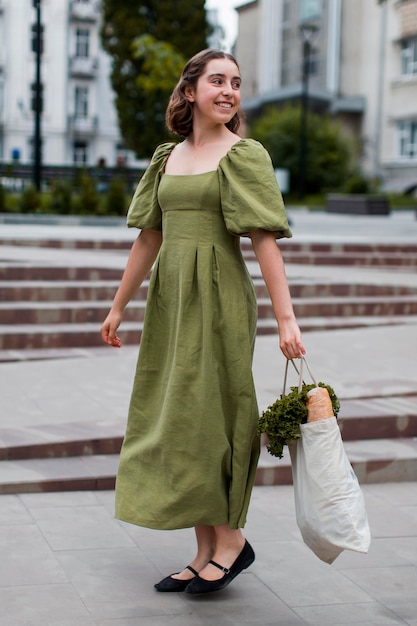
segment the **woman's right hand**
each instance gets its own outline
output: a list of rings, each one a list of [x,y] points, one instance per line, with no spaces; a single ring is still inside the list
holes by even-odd
[[[113,347],[121,347],[121,342],[119,338],[116,333],[119,326],[122,320],[122,314],[111,310],[107,316],[101,327],[101,335],[104,343]]]

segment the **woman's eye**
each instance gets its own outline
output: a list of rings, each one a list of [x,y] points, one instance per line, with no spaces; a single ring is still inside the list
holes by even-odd
[[[233,88],[236,89],[240,89],[240,82],[234,82],[236,83],[232,83]]]

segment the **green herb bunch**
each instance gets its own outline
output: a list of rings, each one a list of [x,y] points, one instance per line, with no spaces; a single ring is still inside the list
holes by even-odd
[[[283,449],[289,442],[297,439],[301,436],[299,427],[301,423],[306,423],[308,414],[307,407],[307,395],[310,390],[316,387],[315,384],[303,384],[300,393],[297,386],[291,387],[291,391],[287,395],[283,395],[264,411],[259,419],[258,426],[258,434],[266,433],[268,439],[267,448],[270,454],[277,457],[282,458],[283,454]],[[337,418],[340,407],[340,403],[333,389],[320,381],[317,386],[320,387],[326,388],[329,394],[334,415]]]

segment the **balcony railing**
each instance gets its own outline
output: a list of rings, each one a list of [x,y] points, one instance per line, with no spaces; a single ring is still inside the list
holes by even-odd
[[[98,59],[90,57],[81,57],[73,56],[70,61],[70,72],[73,77],[88,78],[93,78],[96,76],[98,67]]]
[[[95,135],[97,131],[98,127],[98,120],[97,116],[93,116],[81,117],[76,115],[72,115],[69,119],[69,129],[72,134],[78,137],[89,137]]]
[[[78,2],[75,0],[71,0],[70,7],[70,16],[73,21],[96,22],[99,17],[99,9],[98,4],[95,0],[91,0],[87,2]]]

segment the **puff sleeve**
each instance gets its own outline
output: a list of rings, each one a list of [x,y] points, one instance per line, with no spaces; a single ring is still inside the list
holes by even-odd
[[[269,154],[260,143],[252,139],[240,139],[219,162],[219,181],[221,201],[223,215],[228,231],[235,235],[246,236],[253,230],[262,229],[273,232],[276,238],[292,237],[287,218],[281,193],[275,175]]]
[[[175,145],[174,143],[165,143],[157,147],[153,155],[150,164],[139,182],[129,207],[127,215],[127,223],[128,227],[134,227],[142,229],[147,228],[162,231],[162,215],[158,200],[158,189],[161,177],[168,157]]]

